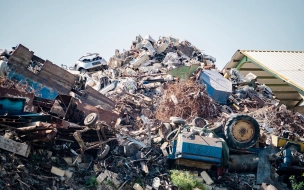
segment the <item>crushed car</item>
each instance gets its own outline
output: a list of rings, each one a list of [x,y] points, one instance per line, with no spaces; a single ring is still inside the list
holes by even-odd
[[[104,58],[100,57],[98,53],[87,53],[87,54],[79,58],[79,60],[75,63],[74,67],[70,67],[70,70],[73,70],[80,71],[81,75],[83,73],[94,71],[102,70],[107,69],[107,62]]]

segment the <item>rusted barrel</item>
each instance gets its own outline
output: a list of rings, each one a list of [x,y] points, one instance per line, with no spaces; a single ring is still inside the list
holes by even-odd
[[[258,156],[253,154],[247,154],[245,155],[230,155],[229,158],[229,172],[252,172],[257,170],[258,162]]]

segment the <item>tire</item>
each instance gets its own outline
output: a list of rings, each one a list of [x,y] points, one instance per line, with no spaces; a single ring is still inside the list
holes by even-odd
[[[207,125],[206,119],[205,121],[204,119],[200,117],[197,117],[193,119],[192,124],[193,126],[197,127],[202,128]]]
[[[85,119],[84,120],[84,125],[87,126],[91,126],[95,124],[97,122],[98,118],[97,114],[96,113],[92,113],[88,115],[87,115]]]
[[[247,149],[253,146],[258,140],[260,134],[260,130],[258,122],[253,118],[247,115],[232,115],[234,116],[230,117],[226,123],[224,131],[226,140],[227,143],[230,147],[238,149]]]
[[[165,140],[167,141],[171,141],[176,139],[178,134],[180,131],[177,129],[176,129],[172,131],[166,136]]]
[[[97,153],[97,157],[100,159],[102,159],[106,157],[110,150],[110,146],[107,144],[106,144],[103,149],[99,149]]]

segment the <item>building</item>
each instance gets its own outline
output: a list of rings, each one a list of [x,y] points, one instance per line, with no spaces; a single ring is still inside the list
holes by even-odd
[[[230,61],[226,65],[223,69],[236,68],[245,76],[250,72],[256,75],[259,83],[263,83],[270,87],[275,95],[280,101],[280,103],[287,105],[289,108],[293,108],[297,111],[304,113],[304,107],[299,105],[303,105],[304,91],[304,51],[269,51],[247,50],[237,50]]]

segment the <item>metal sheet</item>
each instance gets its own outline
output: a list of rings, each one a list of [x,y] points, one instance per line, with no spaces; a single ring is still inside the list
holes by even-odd
[[[168,70],[168,74],[169,74],[175,77],[182,78],[186,79],[189,78],[200,65],[193,65],[189,66],[183,66],[173,69],[169,71]]]
[[[216,71],[208,70],[204,70],[200,72],[199,79],[200,83],[204,83],[206,86],[206,90],[211,98],[215,101],[221,104],[226,104],[229,97],[232,92],[232,85],[231,81],[230,81],[224,77]]]
[[[15,72],[15,70],[10,67],[11,71],[9,72],[8,77],[10,80],[14,80],[19,82],[22,84],[26,85],[28,90],[30,91],[34,91],[36,96],[38,96],[47,99],[53,100],[58,94],[54,89],[50,88],[47,86],[43,85],[40,83],[36,81],[32,80],[32,78],[29,78],[29,75],[24,75],[17,72]]]
[[[242,50],[242,53],[246,55],[274,74],[280,77],[280,78],[304,91],[304,64],[303,66],[304,58],[304,51],[256,51]]]
[[[75,81],[77,77],[78,76],[76,76],[61,68],[47,60],[46,60],[40,72],[40,73],[37,74],[41,76],[38,82],[39,82],[52,88],[60,94],[68,94],[74,86]]]
[[[92,87],[88,86],[87,86],[85,90],[85,96],[83,96],[79,99],[81,99],[81,102],[94,106],[101,106],[104,110],[111,111],[112,111],[115,105],[115,103],[111,100],[94,89]]]
[[[236,67],[242,59],[246,56],[253,61],[247,62],[241,66],[241,70],[243,69],[247,69],[246,71],[242,71],[243,74],[248,74],[246,73],[251,72],[258,76],[258,82],[264,83],[270,87],[274,91],[292,91],[297,90],[299,93],[304,95],[304,64],[303,66],[304,58],[304,51],[269,51],[247,50],[238,50],[224,68],[232,68]],[[301,99],[299,95],[298,97],[294,98],[290,98],[290,100],[284,100],[285,98],[277,97],[282,101],[280,102],[286,104],[290,107],[294,106],[300,101],[294,101],[291,99]],[[274,76],[274,79],[261,79],[266,76]],[[257,67],[262,69],[261,71],[255,70]],[[285,84],[285,86],[279,86],[275,84]],[[252,69],[252,71],[247,71],[248,69]]]
[[[8,62],[9,62],[15,65],[16,66],[20,66],[21,68],[25,68],[32,59],[34,52],[31,51],[27,48],[21,44],[20,44],[13,53],[10,57]]]
[[[195,49],[189,42],[185,41],[181,42],[177,47],[177,49],[181,51],[182,53],[189,57],[191,57],[193,52]]]
[[[43,107],[48,109],[52,109],[51,108],[54,102],[53,100],[46,99],[39,97],[34,97],[34,101],[33,104],[34,106]]]
[[[18,98],[25,99],[25,103],[23,111],[26,112],[33,112],[35,111],[35,107],[33,106],[34,94],[32,93],[27,93],[21,92],[15,89],[9,89],[0,87],[0,97],[13,98]]]
[[[73,87],[76,79],[76,76],[61,68],[47,60],[47,61],[43,63],[43,66],[40,72],[36,74],[28,70],[27,67],[29,63],[33,57],[33,52],[31,52],[25,47],[20,44],[18,47],[10,57],[8,61],[8,65],[10,69],[10,75],[18,80],[27,80],[34,84],[35,82],[47,87],[56,92],[60,94],[68,94]],[[13,76],[13,74],[18,74],[17,76]],[[35,90],[40,87],[35,87],[34,86]],[[50,98],[48,97],[41,96],[44,98]]]
[[[101,121],[105,121],[109,126],[113,126],[118,118],[118,115],[116,113],[109,111],[96,107],[90,105],[85,103],[81,103],[77,100],[76,99],[77,109],[78,109],[82,111],[87,115],[91,113],[96,113],[98,116],[98,120]]]
[[[25,104],[25,99],[16,98],[12,98],[0,97],[0,108],[1,112],[3,111],[6,113],[3,115],[8,115],[11,111],[16,112],[23,112],[23,111]]]
[[[47,60],[43,64],[43,66],[40,72],[36,74],[28,70],[27,67],[29,63],[33,58],[33,52],[30,52],[29,49],[20,44],[18,47],[9,59],[9,63],[10,73],[11,78],[15,77],[18,81],[22,80],[26,80],[35,90],[41,90],[38,88],[42,88],[46,89],[41,93],[41,98],[52,99],[52,100],[59,94],[67,94],[71,91],[74,86],[77,76],[76,76],[56,65]],[[110,111],[114,108],[114,102],[89,86],[85,89],[85,96],[81,97],[82,102],[95,106],[100,105],[104,109]],[[34,59],[42,61],[42,59],[35,56]]]
[[[218,138],[202,137],[197,135],[193,135],[189,137],[185,137],[188,136],[184,134],[180,134],[178,137],[176,148],[176,152],[175,154],[176,158],[181,158],[194,160],[220,164],[221,163],[222,155],[222,143]]]
[[[39,57],[35,55],[33,55],[32,60],[35,61],[42,63],[46,62],[44,61],[46,60],[44,60]]]
[[[55,100],[53,105],[50,111],[50,113],[57,115],[57,117],[64,119],[70,122],[77,123],[82,123],[85,117],[84,113],[78,109],[77,108],[77,104],[75,103],[76,99],[72,97],[67,95],[58,95]]]
[[[70,96],[64,95],[58,95],[56,98],[50,111],[50,113],[53,113],[57,115],[58,117],[62,118],[66,118],[66,115],[69,115],[74,112],[73,111],[68,109],[72,107],[71,105],[73,100],[74,99]]]

